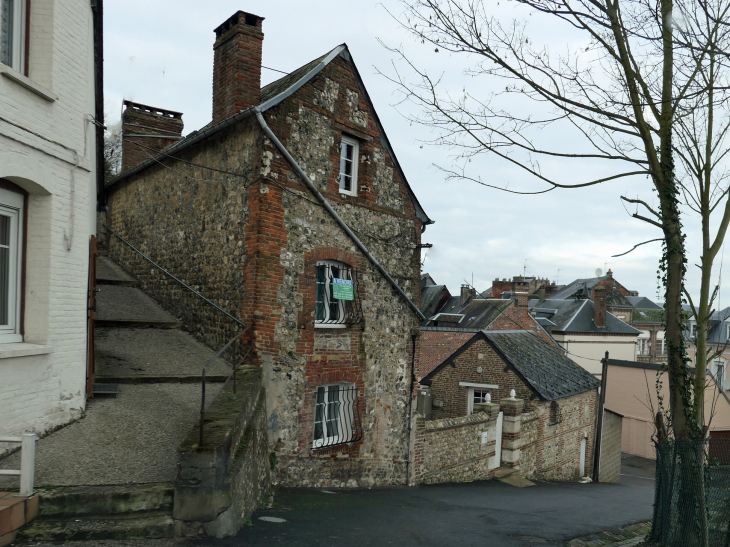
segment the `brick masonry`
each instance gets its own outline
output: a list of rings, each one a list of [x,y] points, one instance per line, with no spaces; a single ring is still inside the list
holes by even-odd
[[[254,362],[263,368],[270,447],[277,455],[276,480],[283,484],[309,486],[364,486],[405,483],[408,452],[407,394],[410,377],[412,335],[418,333],[418,318],[311,195],[251,117],[176,155],[183,159],[237,173],[241,176],[222,174],[171,161],[145,169],[112,187],[108,201],[112,227],[157,261],[221,306],[253,325]],[[419,249],[421,225],[395,163],[383,147],[374,116],[348,62],[339,57],[297,92],[264,114],[268,124],[335,209],[401,287],[417,303],[420,297]],[[157,274],[113,238],[109,241],[112,256],[141,281],[142,288],[184,321],[187,327],[213,347],[220,347],[235,330],[230,321]],[[363,316],[362,322],[342,328],[314,329],[315,266],[318,259],[342,261],[358,270]],[[360,441],[327,449],[312,449],[316,387],[335,382],[345,382],[358,386],[363,437]],[[359,140],[358,196],[340,195],[338,183],[340,139],[344,133]]]
[[[28,193],[24,301],[24,342],[45,347],[38,354],[19,357],[0,357],[0,435],[17,435],[26,431],[42,434],[80,417],[85,406],[87,294],[89,239],[94,232],[95,220],[94,125],[92,14],[89,2],[82,0],[30,2],[29,79],[52,91],[59,99],[50,102],[7,77],[0,77],[0,113],[15,126],[0,120],[0,178],[12,182]],[[16,445],[0,444],[0,454]]]
[[[122,162],[122,170],[125,171],[142,163],[152,157],[157,152],[176,142],[181,137],[184,126],[181,113],[155,108],[125,100],[124,105],[125,109],[122,114],[122,149],[123,153]]]

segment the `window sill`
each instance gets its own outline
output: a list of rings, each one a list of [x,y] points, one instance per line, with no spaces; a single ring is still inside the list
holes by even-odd
[[[342,196],[357,197],[357,192],[349,192],[342,189],[340,189],[338,193]]]
[[[29,78],[9,67],[0,63],[0,74],[5,77],[13,81],[29,90],[47,101],[52,102],[58,100],[58,96],[54,93],[46,88],[36,83]]]
[[[0,359],[48,354],[54,353],[54,348],[51,346],[35,344],[24,343],[10,343],[0,344]]]
[[[347,327],[347,325],[343,324],[333,324],[319,323],[315,323],[314,327],[318,329],[326,329],[330,328],[335,329],[342,329]]]

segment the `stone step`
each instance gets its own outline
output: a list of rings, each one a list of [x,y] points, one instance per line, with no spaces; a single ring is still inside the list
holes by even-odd
[[[37,492],[40,497],[40,514],[42,518],[50,519],[77,518],[81,516],[107,516],[155,511],[167,512],[171,513],[175,486],[171,483],[153,483],[147,484],[80,486],[69,486],[54,488],[41,488]]]
[[[516,474],[518,473],[518,470],[516,469],[504,467],[500,467],[494,470],[494,478],[500,480]]]
[[[102,284],[130,286],[134,286],[138,285],[138,281],[133,277],[126,273],[122,268],[109,258],[104,256],[97,256],[96,273],[96,277],[97,283]]]
[[[102,518],[88,517],[69,519],[60,519],[40,518],[18,532],[18,539],[25,541],[68,541],[73,540],[82,541],[158,539],[174,537],[174,526],[171,514],[166,512],[141,513],[121,514],[112,518],[106,517]]]
[[[162,308],[150,297],[136,287],[100,284],[97,288],[96,324],[101,327],[106,326],[177,328],[182,327],[182,322],[168,313]]]
[[[95,332],[96,382],[115,383],[140,383],[156,381],[183,382],[199,382],[203,366],[215,355],[215,351],[201,343],[185,331],[171,329],[97,328]],[[231,370],[230,364],[220,358],[208,367],[207,372],[209,378],[216,377],[217,381],[227,378]],[[173,378],[166,381],[164,377]]]

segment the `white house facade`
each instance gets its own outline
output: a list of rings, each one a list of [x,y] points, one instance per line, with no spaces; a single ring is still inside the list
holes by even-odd
[[[0,435],[16,435],[26,431],[40,434],[79,417],[86,405],[87,341],[87,305],[90,238],[96,231],[96,148],[94,44],[94,10],[88,0],[0,0]],[[11,447],[0,443],[0,453]]]

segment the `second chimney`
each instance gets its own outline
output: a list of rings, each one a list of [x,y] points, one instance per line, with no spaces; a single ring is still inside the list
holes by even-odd
[[[263,32],[262,27],[263,18],[243,11],[238,11],[215,30],[213,85],[213,124],[221,121],[241,111],[260,103],[260,94]]]
[[[594,315],[594,320],[597,327],[606,327],[606,307],[607,291],[606,287],[600,286],[595,286],[593,289]]]
[[[143,104],[125,100],[123,104],[124,108],[122,115],[122,171],[126,171],[146,161],[171,144],[181,139],[183,127],[182,113],[149,106]]]

